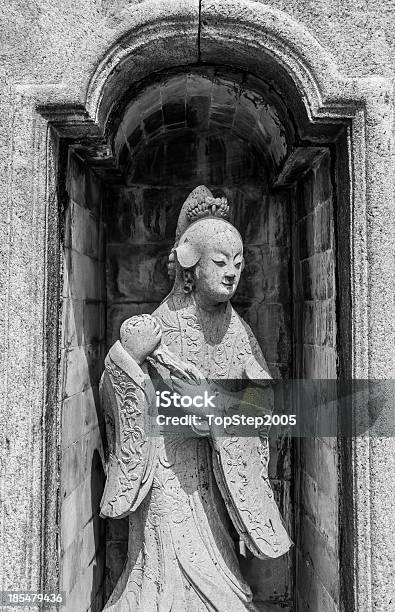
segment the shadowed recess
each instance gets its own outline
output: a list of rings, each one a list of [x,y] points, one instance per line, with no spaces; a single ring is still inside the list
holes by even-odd
[[[211,68],[203,71],[190,70],[181,74],[165,75],[158,81],[149,85],[126,105],[113,133],[113,150],[119,166],[127,181],[133,181],[140,154],[148,146],[156,147],[174,141],[177,150],[177,141],[185,139],[192,140],[195,134],[206,134],[208,140],[212,137],[225,136],[241,141],[264,162],[265,172],[270,183],[276,177],[291,149],[296,135],[286,107],[276,92],[262,81],[250,75],[242,74],[225,75]]]

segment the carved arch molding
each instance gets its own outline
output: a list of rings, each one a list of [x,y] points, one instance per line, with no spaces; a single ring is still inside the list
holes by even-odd
[[[341,145],[346,152],[343,162],[342,193],[338,195],[338,237],[343,256],[338,274],[341,289],[340,310],[346,319],[343,356],[344,370],[348,376],[363,378],[388,378],[392,346],[390,334],[391,295],[387,280],[389,239],[385,230],[393,195],[393,187],[387,179],[391,165],[392,137],[390,118],[391,83],[382,78],[359,79],[349,78],[340,73],[333,58],[307,30],[284,13],[259,3],[246,0],[220,0],[213,3],[184,0],[156,2],[149,0],[126,9],[108,20],[108,27],[90,37],[81,52],[74,57],[60,84],[48,84],[35,88],[20,86],[15,93],[15,105],[25,108],[23,131],[33,124],[32,154],[29,163],[33,184],[33,197],[43,221],[42,239],[31,247],[42,259],[44,282],[36,297],[44,306],[37,346],[42,346],[44,369],[36,379],[36,387],[22,400],[42,417],[44,400],[45,442],[38,444],[32,437],[33,459],[44,467],[41,479],[33,478],[27,487],[34,499],[44,499],[43,517],[36,513],[34,529],[41,534],[42,549],[37,558],[37,567],[41,567],[41,583],[49,590],[56,590],[58,578],[56,539],[56,519],[58,470],[57,453],[60,425],[57,413],[57,311],[59,278],[58,191],[59,143],[64,139],[85,144],[99,164],[111,166],[111,150],[108,139],[117,105],[130,87],[144,80],[153,72],[203,64],[219,64],[246,71],[277,85],[290,106],[298,131],[301,147],[307,143],[332,142],[335,149]],[[352,535],[342,548],[343,586],[350,593],[353,607],[358,610],[381,609],[386,591],[386,570],[376,560],[389,558],[386,543],[391,539],[390,510],[391,497],[382,464],[391,453],[391,441],[362,438],[341,448],[344,486],[352,489],[352,502],[340,508],[341,520]],[[11,177],[16,190],[18,179]]]

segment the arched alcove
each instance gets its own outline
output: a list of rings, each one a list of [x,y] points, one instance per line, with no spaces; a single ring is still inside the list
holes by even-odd
[[[80,454],[100,445],[100,434],[105,439],[97,396],[97,387],[105,353],[117,338],[123,319],[141,312],[152,312],[168,292],[167,259],[173,243],[178,213],[188,193],[199,184],[205,184],[215,193],[227,195],[231,205],[231,219],[241,232],[245,245],[246,268],[233,304],[250,324],[263,349],[274,378],[336,378],[337,370],[334,193],[335,158],[327,141],[332,125],[320,135],[320,142],[302,142],[293,111],[297,106],[294,99],[288,104],[282,90],[246,71],[211,65],[173,68],[147,77],[128,88],[112,108],[106,128],[111,155],[93,143],[74,145],[69,154],[67,190],[71,203],[67,210],[66,271],[72,294],[66,300],[64,332],[82,336],[65,361],[65,387],[64,414],[70,414],[75,394],[83,414],[96,405],[98,420],[95,431],[85,429]],[[340,590],[338,532],[338,447],[330,440],[293,440],[283,435],[271,442],[270,476],[279,506],[295,543],[295,550],[281,559],[266,562],[241,557],[242,568],[252,587],[259,610],[292,609],[296,606],[338,606]],[[97,516],[102,479],[99,473],[91,482],[90,496],[97,499],[91,525],[96,536],[91,553],[97,568],[92,580],[93,605],[100,607],[113,589],[127,553],[127,521],[107,521],[106,527]],[[87,537],[77,522],[75,534],[68,526],[62,539],[67,543],[62,556],[64,583],[72,592],[81,587],[76,567],[85,575],[90,566],[75,565],[75,557]],[[71,461],[76,461],[74,444],[65,448],[63,468],[67,484]],[[82,392],[75,392],[75,370],[82,366],[86,374]],[[66,484],[65,505],[81,512],[81,499],[70,497]],[[282,412],[284,397],[276,393],[276,410]],[[312,587],[307,594],[302,586],[307,580]]]
[[[167,273],[168,255],[173,245],[178,214],[187,195],[198,185],[205,184],[215,193],[227,195],[231,208],[231,219],[241,232],[245,246],[246,269],[233,304],[251,325],[262,346],[274,378],[292,378],[292,291],[289,280],[291,269],[291,211],[288,193],[274,192],[271,187],[291,149],[295,133],[286,108],[273,92],[269,95],[264,83],[240,73],[210,67],[159,75],[130,101],[114,126],[113,147],[122,176],[122,184],[113,183],[106,191],[103,211],[107,232],[106,276],[107,280],[107,347],[117,339],[121,322],[134,314],[154,311],[171,288]],[[288,605],[292,598],[294,566],[292,554],[271,563],[244,560],[243,564],[251,582],[259,605]],[[293,533],[293,511],[291,497],[291,444],[287,436],[272,443],[271,475],[279,505],[289,528]],[[110,592],[122,567],[120,549],[126,552],[127,540],[120,537],[119,525],[108,524],[107,559],[107,587]]]

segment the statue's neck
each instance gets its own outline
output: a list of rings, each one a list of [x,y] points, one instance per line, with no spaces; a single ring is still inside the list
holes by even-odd
[[[208,302],[202,298],[203,297],[199,295],[194,293],[193,298],[196,305],[199,309],[208,313],[214,313],[212,314],[220,313],[224,313],[227,308],[227,302],[222,302],[212,303]]]

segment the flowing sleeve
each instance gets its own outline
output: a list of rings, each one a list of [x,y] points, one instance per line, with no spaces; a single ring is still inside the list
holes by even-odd
[[[292,545],[276,503],[268,475],[269,451],[268,437],[260,429],[256,429],[256,435],[246,435],[240,426],[225,429],[214,424],[210,428],[213,451],[213,466],[215,477],[233,523],[240,537],[255,556],[262,559],[279,557],[287,552]],[[248,387],[242,400],[255,406],[254,414],[271,412],[272,402],[271,376],[259,345],[249,326],[241,319],[242,327],[238,342],[238,350],[243,359],[245,375],[256,387]],[[225,410],[228,415],[235,414],[243,408],[242,403],[231,403]]]
[[[123,348],[120,342],[116,342],[110,350],[105,361],[105,368],[100,385],[100,394],[106,422],[109,452],[106,483],[100,507],[101,517],[121,518],[134,511],[144,498],[152,484],[156,454],[154,430],[155,418],[150,379],[135,361]]]
[[[241,538],[252,553],[257,557],[263,559],[279,557],[287,552],[292,544],[284,525],[267,474],[268,455],[265,443],[258,436],[248,437],[226,435],[223,431],[217,432],[211,428],[211,436],[213,447],[213,467],[216,480],[232,521]]]

